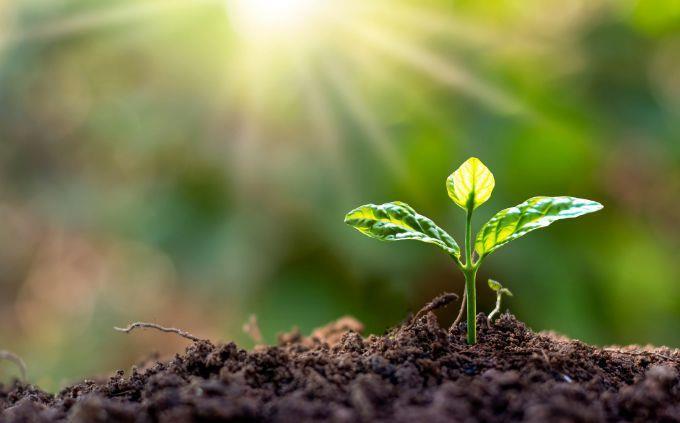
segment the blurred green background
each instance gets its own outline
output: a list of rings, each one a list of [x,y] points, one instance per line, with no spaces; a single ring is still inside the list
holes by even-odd
[[[388,1],[292,0],[7,0],[0,3],[0,347],[24,356],[31,380],[51,390],[76,379],[127,368],[153,351],[167,354],[182,351],[184,340],[152,333],[118,334],[111,327],[140,319],[180,327],[204,337],[253,345],[240,327],[255,312],[267,342],[296,324],[304,332],[346,314],[357,316],[371,333],[380,333],[443,291],[462,292],[463,279],[449,259],[432,246],[415,243],[377,243],[343,225],[344,212],[366,202],[406,201],[462,241],[464,215],[446,196],[445,177],[469,156],[479,156],[497,176],[494,197],[476,213],[476,228],[497,211],[536,195],[573,195],[603,202],[604,211],[533,234],[489,257],[480,274],[480,310],[489,311],[494,303],[485,278],[497,278],[516,294],[504,304],[535,330],[554,330],[594,344],[630,343],[680,346],[680,3],[673,0]],[[0,381],[17,374],[11,364],[0,363]],[[451,322],[458,304],[439,314],[443,324]]]

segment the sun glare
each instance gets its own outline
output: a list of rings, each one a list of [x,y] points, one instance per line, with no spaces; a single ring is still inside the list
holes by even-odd
[[[392,143],[390,132],[381,126],[380,115],[375,113],[367,99],[366,87],[381,87],[379,93],[393,88],[402,93],[415,92],[401,77],[402,70],[424,77],[450,90],[467,96],[499,113],[520,113],[530,117],[533,112],[514,97],[481,78],[457,60],[450,52],[437,49],[440,40],[476,46],[502,47],[506,40],[488,27],[475,25],[424,5],[407,5],[405,1],[381,0],[162,0],[88,11],[32,27],[20,33],[0,33],[6,46],[21,40],[61,37],[119,24],[132,20],[179,12],[185,7],[209,7],[211,11],[222,11],[229,22],[229,29],[236,35],[224,52],[229,93],[235,99],[242,119],[238,145],[244,151],[236,156],[249,158],[238,162],[244,176],[258,155],[251,150],[260,138],[265,123],[279,119],[281,104],[290,105],[301,94],[309,99],[304,105],[320,138],[328,142],[327,155],[337,157],[343,129],[333,115],[339,109],[355,122],[376,156],[404,187],[418,195],[412,183],[413,178],[402,171],[406,168]],[[434,48],[429,40],[437,41]]]
[[[253,39],[289,37],[298,35],[316,24],[317,20],[323,9],[324,0],[226,0],[227,11],[232,17],[235,26],[244,36]]]

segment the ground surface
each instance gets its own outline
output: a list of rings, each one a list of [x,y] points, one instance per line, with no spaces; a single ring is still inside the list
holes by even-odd
[[[650,350],[631,349],[612,351],[600,349],[553,335],[534,333],[508,313],[489,327],[481,315],[479,343],[471,347],[464,343],[464,323],[451,331],[440,327],[434,314],[428,313],[411,323],[406,323],[381,336],[362,338],[359,334],[342,330],[360,326],[350,319],[319,331],[307,338],[292,333],[282,337],[280,346],[259,348],[252,352],[241,350],[233,344],[214,345],[206,341],[192,344],[185,353],[168,362],[151,363],[126,375],[121,371],[107,381],[82,383],[66,388],[55,396],[18,383],[0,388],[0,421],[16,422],[67,421],[82,422],[117,421],[125,422],[242,421],[302,422],[307,421],[353,422],[372,421],[396,422],[503,421],[555,422],[644,421],[680,422],[680,351],[664,349]]]

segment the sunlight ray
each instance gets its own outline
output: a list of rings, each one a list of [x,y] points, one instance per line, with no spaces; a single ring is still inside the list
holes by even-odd
[[[389,67],[385,66],[385,62],[378,56],[370,48],[365,51],[357,48],[347,53],[346,58],[351,62],[351,66],[356,69],[361,69],[364,76],[371,81],[389,87],[399,87],[399,94],[403,102],[409,104],[409,114],[424,119],[438,127],[446,127],[450,126],[450,117],[429,98],[422,90],[418,90],[416,84],[410,83],[400,74]]]
[[[368,42],[379,51],[428,76],[439,82],[477,99],[496,111],[508,114],[528,114],[526,108],[500,90],[478,79],[450,59],[444,59],[422,47],[416,45],[391,34],[366,26],[352,25],[352,32],[364,42]]]
[[[378,123],[372,112],[344,74],[337,69],[336,65],[330,65],[326,63],[324,69],[336,91],[340,94],[342,100],[352,115],[360,125],[388,167],[404,178],[403,170],[404,166],[395,148],[391,145],[391,141],[389,137],[382,129]]]
[[[337,64],[331,64],[326,61],[323,65],[323,69],[329,80],[339,95],[341,100],[368,140],[377,153],[378,158],[384,162],[390,172],[399,180],[400,184],[419,200],[424,200],[420,192],[408,174],[407,167],[394,146],[390,136],[379,123],[377,118],[356,89],[343,72],[338,69]]]
[[[347,160],[341,147],[342,143],[340,126],[332,113],[331,107],[322,87],[318,77],[314,74],[314,70],[309,63],[298,63],[297,68],[301,83],[304,88],[303,92],[308,113],[310,117],[312,129],[319,140],[318,146],[322,152],[338,186],[341,199],[346,199],[350,198],[352,183],[351,173],[348,171]]]
[[[371,21],[383,18],[386,24],[397,24],[408,32],[417,32],[422,35],[429,34],[442,34],[451,36],[451,42],[460,42],[470,46],[480,47],[487,46],[506,48],[511,42],[513,48],[522,47],[530,47],[541,46],[536,40],[514,32],[510,34],[491,28],[483,22],[478,21],[472,22],[463,20],[442,8],[433,9],[432,5],[421,5],[415,6],[403,3],[396,5],[392,2],[374,1],[363,5],[364,13],[375,14],[375,17],[371,17]]]
[[[238,92],[234,93],[236,101],[236,115],[237,119],[234,140],[230,143],[231,151],[229,158],[229,168],[233,170],[233,182],[236,195],[244,201],[259,193],[257,187],[259,183],[258,166],[258,159],[262,135],[261,129],[264,104],[264,95],[261,81],[264,70],[260,67],[256,56],[244,54],[243,60],[233,67],[234,77],[232,83],[240,88]]]
[[[166,0],[132,4],[127,4],[123,6],[113,7],[103,10],[84,12],[43,24],[38,24],[34,27],[8,34],[6,45],[28,40],[56,38],[129,22],[146,18],[161,13],[202,5],[220,4],[218,0]]]

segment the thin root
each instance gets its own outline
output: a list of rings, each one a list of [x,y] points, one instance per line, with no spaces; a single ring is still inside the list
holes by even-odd
[[[206,341],[180,329],[174,328],[169,328],[161,326],[157,324],[145,322],[137,322],[131,323],[127,328],[114,327],[114,330],[122,332],[129,333],[134,330],[138,328],[150,328],[158,330],[163,332],[170,333],[174,333],[182,337],[195,342]]]
[[[457,299],[458,295],[451,293],[444,293],[436,297],[417,312],[411,321],[415,321],[424,314],[429,312],[446,306]]]
[[[248,335],[256,345],[263,345],[263,339],[258,323],[256,314],[251,314],[248,321],[243,325],[242,330]]]
[[[15,364],[19,368],[21,376],[22,381],[27,382],[27,367],[25,363],[22,358],[15,354],[9,351],[4,350],[0,350],[0,360],[4,360],[9,361]]]

